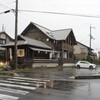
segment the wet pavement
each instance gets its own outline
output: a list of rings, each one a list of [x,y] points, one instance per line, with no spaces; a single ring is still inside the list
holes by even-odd
[[[19,74],[25,77],[39,78],[44,79],[50,79],[52,82],[50,87],[50,85],[48,86],[44,89],[37,89],[35,93],[37,94],[33,97],[33,99],[38,100],[38,99],[42,100],[46,99],[44,100],[52,100],[50,99],[55,100],[100,100],[100,94],[99,96],[100,88],[100,79],[92,79],[88,80],[90,79],[82,80],[83,79],[79,80],[71,79],[69,77],[77,75],[89,75],[100,74],[100,67],[96,67],[98,68],[92,70],[86,69],[69,68],[65,68],[62,70],[44,70],[31,73],[32,74],[27,73],[25,74],[21,73]]]
[[[18,73],[19,75],[19,77],[0,77],[1,84],[0,89],[1,87],[0,93],[0,97],[4,96],[4,94],[10,97],[11,98],[11,96],[16,97],[18,98],[14,99],[13,100],[100,100],[100,94],[99,96],[100,88],[100,79],[73,79],[69,78],[72,76],[79,75],[89,75],[100,74],[100,67],[95,68],[97,69],[88,70],[90,69],[85,69],[69,68],[65,68],[58,70],[59,69],[54,69],[38,70],[34,71],[31,73]],[[14,91],[23,91],[23,90],[19,90],[21,89],[20,87],[18,88],[19,85],[22,85],[21,83],[25,83],[23,84],[30,83],[30,81],[32,85],[30,86],[29,84],[30,89],[32,89],[35,85],[33,86],[33,79],[35,83],[41,82],[39,83],[43,84],[41,83],[46,82],[45,86],[39,87],[35,87],[35,89],[30,91],[28,88],[27,93],[25,92],[25,95],[19,94],[14,92],[9,92],[9,90]],[[17,85],[18,85],[14,90],[13,88]],[[11,100],[13,99],[5,99],[7,100]],[[9,85],[8,81],[11,83]],[[8,90],[6,91],[1,91],[3,90]],[[10,85],[11,84],[12,82],[12,85]],[[11,86],[13,85],[13,87]],[[7,86],[4,86],[5,85]]]
[[[30,73],[26,72],[28,73],[19,73],[18,72],[19,76],[27,77],[38,78],[42,78],[57,79],[67,79],[72,76],[73,76],[77,75],[75,76],[82,75],[91,75],[100,74],[100,67],[98,67],[95,69],[84,69],[70,68],[65,68],[67,67],[64,68],[59,70],[57,69],[48,69],[44,70],[46,69],[42,70],[37,70],[33,72],[28,72]]]

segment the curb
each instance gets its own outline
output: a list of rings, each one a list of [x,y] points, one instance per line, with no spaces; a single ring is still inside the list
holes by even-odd
[[[75,79],[100,79],[100,75],[90,75],[92,76],[89,75],[87,76],[75,76]]]

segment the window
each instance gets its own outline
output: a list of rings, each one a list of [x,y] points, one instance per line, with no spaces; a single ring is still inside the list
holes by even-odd
[[[79,63],[88,64],[88,62],[84,61],[83,61]]]
[[[4,44],[4,42],[1,38],[0,40],[0,44]]]
[[[42,37],[42,41],[45,41],[44,37],[43,39]]]

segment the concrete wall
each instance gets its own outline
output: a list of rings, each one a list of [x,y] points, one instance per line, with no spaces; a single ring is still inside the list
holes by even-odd
[[[42,67],[57,67],[58,65],[58,63],[33,63],[32,66],[33,68]]]
[[[74,54],[77,59],[83,59],[87,57],[88,53],[88,48],[85,46],[81,44],[77,43],[78,44],[74,46]]]

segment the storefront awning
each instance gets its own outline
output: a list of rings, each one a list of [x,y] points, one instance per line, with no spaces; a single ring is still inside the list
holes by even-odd
[[[29,48],[34,51],[38,51],[49,52],[53,53],[56,52],[56,51],[43,49],[30,47]]]

